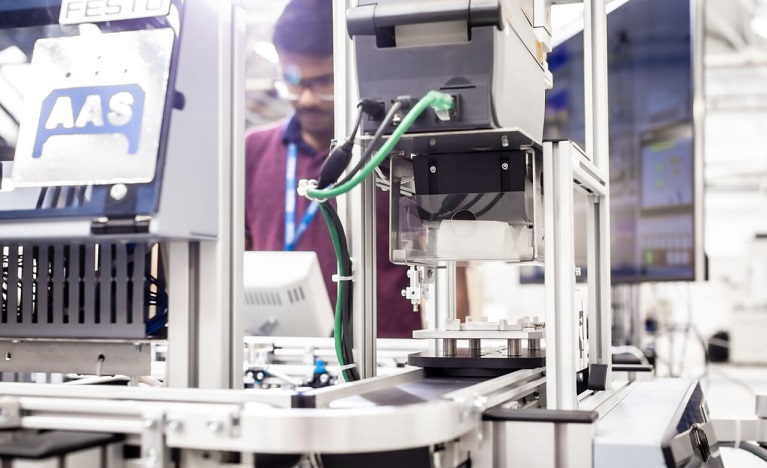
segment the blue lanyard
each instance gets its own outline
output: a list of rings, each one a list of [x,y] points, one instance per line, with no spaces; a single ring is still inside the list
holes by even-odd
[[[312,201],[304,214],[298,227],[296,229],[296,173],[298,150],[295,143],[288,144],[287,159],[286,177],[285,196],[285,226],[284,249],[287,251],[294,251],[296,245],[317,213],[319,206],[316,201]]]

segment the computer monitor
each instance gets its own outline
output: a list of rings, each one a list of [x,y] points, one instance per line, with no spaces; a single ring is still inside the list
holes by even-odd
[[[244,329],[246,335],[266,336],[297,336],[330,337],[333,329],[333,312],[315,252],[253,251],[245,251],[244,256],[243,269],[245,302],[244,313]]]
[[[609,144],[611,227],[611,276],[613,284],[647,281],[685,281],[705,279],[702,212],[703,192],[701,117],[695,110],[695,104],[701,97],[701,29],[699,0],[632,0],[616,8],[607,16],[608,38]],[[547,92],[544,139],[570,139],[585,148],[585,126],[583,33],[579,33],[556,45],[549,57],[549,63],[554,79],[554,87]],[[542,280],[542,270],[524,268],[521,277],[523,282]],[[585,272],[586,252],[576,244],[576,263]],[[585,230],[579,224],[576,216],[576,231]]]

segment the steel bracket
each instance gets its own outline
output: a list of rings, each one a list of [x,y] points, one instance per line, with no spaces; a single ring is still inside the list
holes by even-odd
[[[2,397],[0,400],[0,429],[11,429],[20,427],[21,419],[21,407],[18,399],[9,397]]]

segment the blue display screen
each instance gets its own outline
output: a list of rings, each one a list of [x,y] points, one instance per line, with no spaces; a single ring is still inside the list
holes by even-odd
[[[695,146],[693,126],[693,47],[691,5],[690,1],[631,0],[608,15],[608,62],[611,225],[611,267],[612,283],[695,279],[695,243],[702,240],[695,231],[695,204],[703,202],[695,197],[695,178],[703,175],[695,173]],[[549,65],[554,77],[554,87],[547,92],[544,139],[570,139],[585,149],[584,110],[583,37],[581,33],[557,46],[549,56]],[[585,246],[576,244],[576,263],[585,265]],[[522,280],[542,279],[542,270],[532,272],[525,269]],[[576,223],[576,231],[585,229]]]

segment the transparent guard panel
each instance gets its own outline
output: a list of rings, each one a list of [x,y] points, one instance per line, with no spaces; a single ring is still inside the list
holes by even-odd
[[[401,156],[393,157],[391,162],[390,253],[391,262],[409,264],[434,264],[439,261],[495,260],[514,262],[543,261],[543,220],[542,163],[540,153],[532,150],[516,151],[497,159],[505,162],[507,157],[523,159],[509,163],[498,163],[497,180],[515,179],[516,183],[510,185],[504,182],[494,183],[495,176],[489,178],[487,186],[492,191],[483,192],[433,193],[443,191],[444,187],[458,188],[477,184],[456,182],[455,178],[473,176],[455,169],[449,174],[443,173],[444,181],[422,176],[416,173],[425,167],[430,174],[449,168],[472,167],[472,154],[462,155],[463,163],[439,164],[439,156],[429,156],[430,162],[425,166],[414,160],[420,156],[406,158]],[[502,172],[511,170],[523,171],[523,175],[509,176]],[[498,155],[484,155],[494,159]]]

